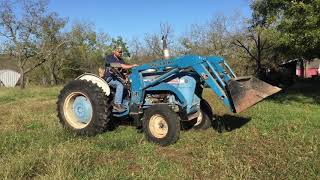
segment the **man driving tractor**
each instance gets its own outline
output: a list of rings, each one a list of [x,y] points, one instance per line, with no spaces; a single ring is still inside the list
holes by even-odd
[[[124,85],[118,78],[111,70],[111,68],[118,68],[127,70],[139,65],[135,64],[131,65],[125,64],[124,60],[122,58],[122,47],[118,46],[116,47],[115,47],[111,55],[106,56],[105,61],[105,79],[109,85],[115,88],[116,90],[113,105],[113,107],[116,111],[121,112],[125,111],[125,107],[122,105],[122,101],[124,89]]]

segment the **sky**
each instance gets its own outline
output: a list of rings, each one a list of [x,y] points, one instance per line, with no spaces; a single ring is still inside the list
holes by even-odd
[[[137,38],[141,38],[147,33],[160,32],[160,23],[169,23],[174,29],[175,35],[179,35],[186,31],[191,24],[200,23],[204,23],[210,20],[213,16],[218,15],[232,16],[236,12],[240,13],[245,17],[249,17],[251,13],[249,5],[249,0],[117,0],[119,1],[111,0],[50,0],[49,9],[56,12],[63,17],[68,17],[69,22],[84,21],[94,23],[98,32],[104,32],[108,34],[112,37],[121,36],[126,39]]]

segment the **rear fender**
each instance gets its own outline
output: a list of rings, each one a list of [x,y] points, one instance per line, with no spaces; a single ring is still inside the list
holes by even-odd
[[[77,81],[77,79],[81,80],[85,80],[90,81],[95,84],[97,84],[98,87],[102,88],[103,92],[108,96],[110,95],[110,88],[106,81],[98,76],[94,74],[90,73],[87,73],[83,74],[76,78]]]

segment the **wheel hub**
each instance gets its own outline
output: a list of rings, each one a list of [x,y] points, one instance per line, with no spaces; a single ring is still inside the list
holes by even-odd
[[[78,96],[77,98],[76,96],[73,106],[73,108],[75,115],[79,122],[86,123],[88,123],[91,118],[92,114],[92,107],[90,102],[86,97],[82,96]]]
[[[166,136],[168,132],[168,125],[164,118],[164,117],[160,116],[162,115],[156,114],[151,117],[149,123],[149,127],[151,134],[157,138],[162,138]]]
[[[84,94],[80,92],[74,92],[70,94],[69,94],[66,98],[63,109],[64,109],[64,114],[68,122],[72,127],[77,129],[81,129],[87,126],[91,120],[92,119],[93,111],[92,105],[88,97]]]

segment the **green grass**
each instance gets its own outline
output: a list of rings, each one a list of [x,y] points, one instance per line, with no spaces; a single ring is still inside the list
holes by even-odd
[[[227,130],[220,134],[212,128],[205,131],[182,131],[179,142],[168,147],[160,147],[145,141],[144,135],[136,131],[134,127],[126,126],[121,126],[114,131],[105,133],[94,137],[79,137],[66,132],[60,125],[56,116],[55,104],[57,95],[62,87],[45,88],[35,87],[24,90],[0,88],[0,179],[27,179],[31,178],[48,179],[177,179],[275,179],[320,179],[320,85],[319,81],[308,81],[295,86],[288,90],[258,104],[247,111],[236,115],[232,114],[226,114],[227,110],[213,96],[212,92],[206,91],[206,97],[215,110],[219,119],[223,120]]]

